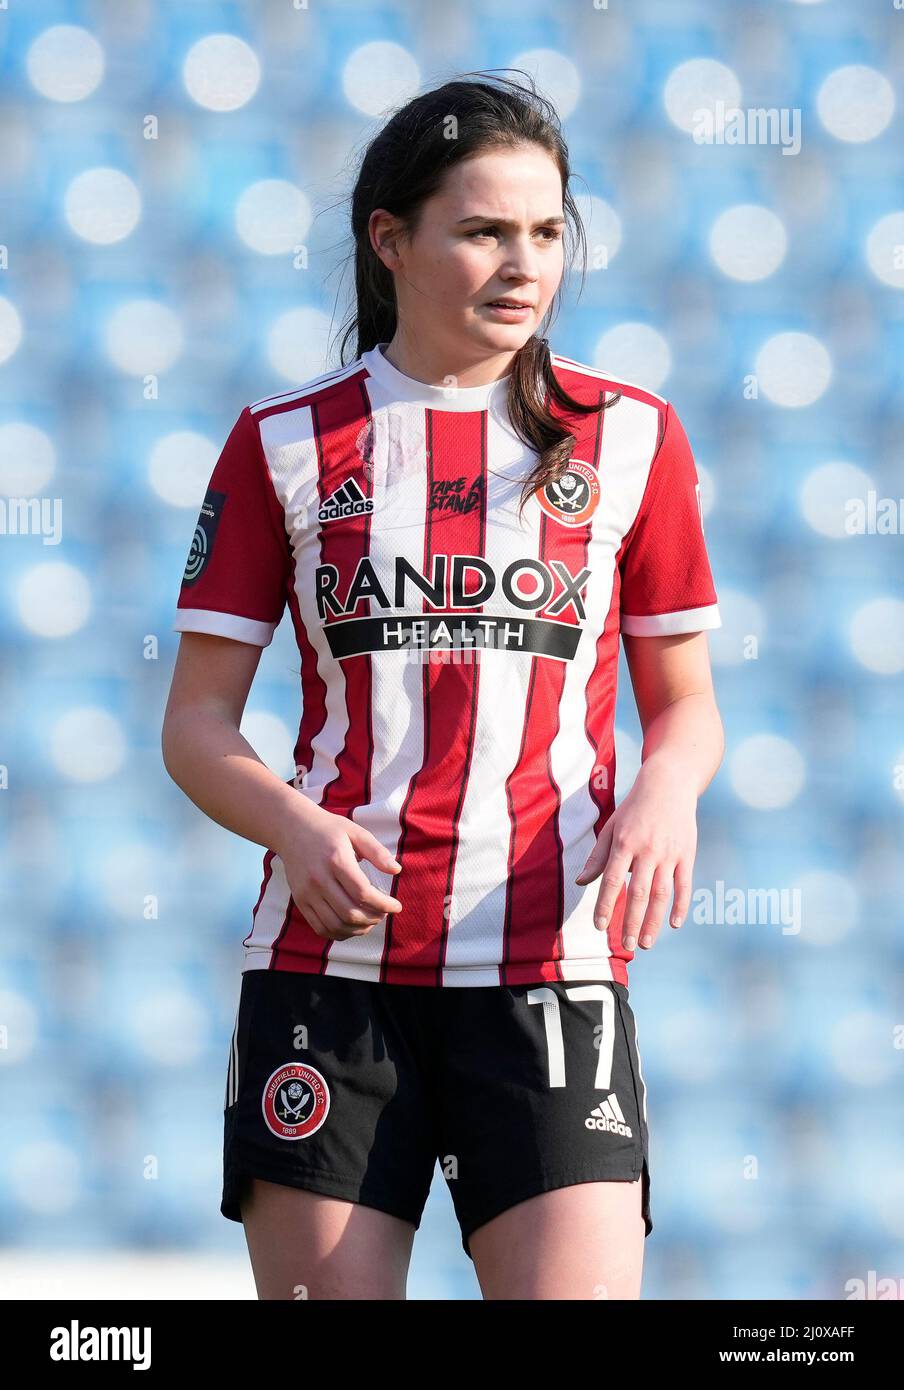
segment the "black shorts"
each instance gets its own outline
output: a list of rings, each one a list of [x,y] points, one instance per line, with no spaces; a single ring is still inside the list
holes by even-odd
[[[222,1215],[240,1222],[243,1184],[252,1176],[377,1208],[419,1226],[437,1160],[450,1189],[466,1253],[471,1232],[517,1203],[550,1190],[593,1180],[642,1181],[642,1208],[647,1236],[651,1230],[645,1090],[627,989],[618,982],[574,982],[516,986],[440,987],[389,984],[287,971],[246,970],[230,1050],[226,1089]]]

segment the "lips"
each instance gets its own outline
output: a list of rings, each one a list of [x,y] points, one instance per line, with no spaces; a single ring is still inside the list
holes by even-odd
[[[529,303],[505,299],[500,299],[487,302],[487,307],[522,308],[528,309],[532,307]]]

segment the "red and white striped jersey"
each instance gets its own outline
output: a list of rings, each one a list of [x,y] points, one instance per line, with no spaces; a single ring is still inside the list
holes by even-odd
[[[366,827],[403,867],[394,875],[359,861],[367,878],[403,904],[364,935],[331,943],[315,933],[292,899],[282,861],[272,850],[265,853],[261,888],[246,939],[243,969],[283,969],[417,985],[482,986],[562,980],[627,980],[628,953],[621,946],[624,887],[606,932],[596,930],[592,915],[602,880],[574,883],[614,805],[614,733],[619,633],[657,636],[721,626],[703,534],[697,472],[682,424],[666,399],[553,353],[552,368],[571,397],[599,405],[619,391],[616,403],[581,416],[550,405],[576,437],[567,474],[517,508],[537,455],[514,433],[506,408],[508,379],[464,389],[429,385],[401,374],[378,346],[348,366],[243,408],[214,467],[185,570],[174,628],[266,646],[288,605],[300,654],[302,711],[295,753],[299,794]]]

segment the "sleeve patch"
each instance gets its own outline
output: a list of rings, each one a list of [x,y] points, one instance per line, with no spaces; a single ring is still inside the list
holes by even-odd
[[[190,586],[198,581],[206,568],[211,555],[224,503],[226,499],[226,494],[209,488],[202,504],[198,520],[191,544],[182,581],[184,585]]]

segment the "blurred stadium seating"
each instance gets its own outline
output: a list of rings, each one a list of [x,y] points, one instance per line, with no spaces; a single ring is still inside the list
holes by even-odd
[[[577,272],[550,338],[554,349],[663,394],[675,404],[696,452],[723,628],[709,638],[728,751],[700,807],[695,913],[631,966],[631,995],[649,1096],[653,1218],[644,1297],[844,1299],[849,1279],[904,1275],[902,820],[904,813],[904,472],[902,465],[904,346],[904,12],[893,4],[648,0],[602,3],[218,3],[213,0],[12,0],[0,10],[0,546],[0,762],[9,772],[1,797],[0,1294],[46,1286],[58,1259],[89,1250],[103,1288],[139,1297],[224,1283],[253,1297],[241,1228],[219,1215],[221,1108],[244,936],[259,883],[260,849],[209,823],[165,775],[158,743],[177,637],[170,629],[186,552],[210,469],[240,408],[332,366],[348,296],[346,204],[356,157],[385,109],[456,72],[501,67],[531,70],[564,116],[590,248],[582,293]],[[289,777],[299,695],[289,620],[265,652],[242,729],[271,767]],[[479,1296],[439,1171],[411,1265],[412,1298]],[[619,798],[639,766],[640,729],[623,663],[619,709]],[[728,142],[731,110],[784,112],[789,139]],[[41,499],[41,519],[14,535],[12,499]],[[753,889],[798,906],[787,917],[750,901]],[[713,140],[694,138],[699,109],[714,112]],[[744,899],[739,923],[719,909],[722,892]],[[869,526],[870,494],[896,525]]]

